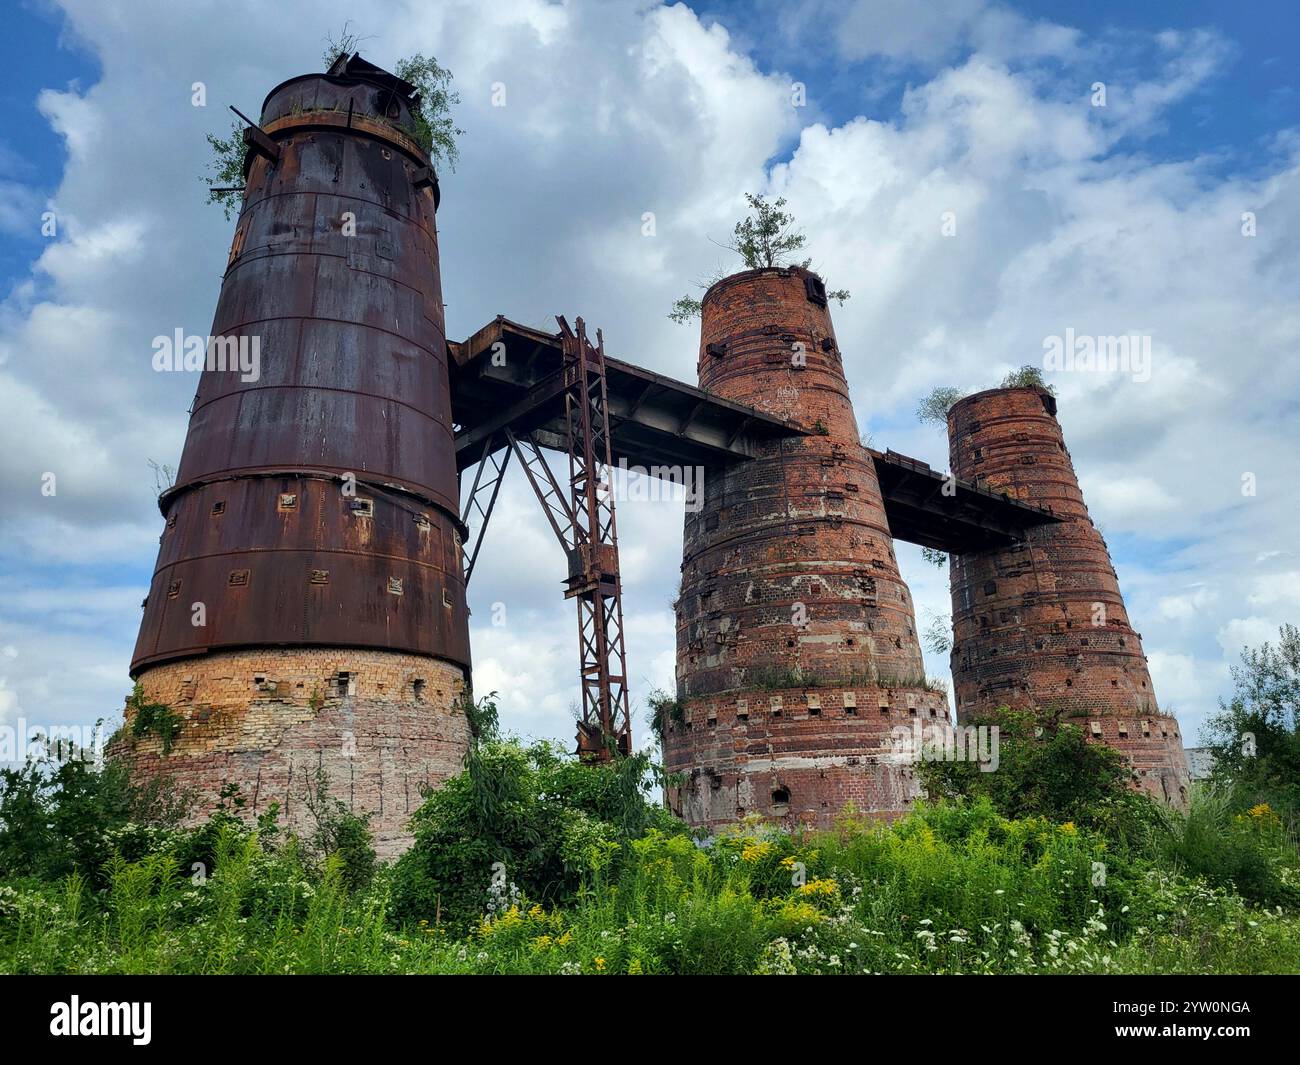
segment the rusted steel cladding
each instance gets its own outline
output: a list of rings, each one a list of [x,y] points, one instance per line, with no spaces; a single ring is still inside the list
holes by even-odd
[[[954,636],[952,667],[959,720],[966,720],[1004,706],[1059,711],[1077,719],[1088,735],[1126,751],[1144,789],[1175,802],[1184,801],[1187,782],[1186,760],[1176,720],[1159,712],[1139,634],[1132,629],[1106,544],[1090,519],[1056,414],[1056,400],[1044,390],[1032,387],[985,391],[959,401],[949,413],[950,467],[959,478],[978,479],[1023,501],[1051,507],[1065,521],[1031,527],[1023,544],[953,556],[951,571]]]
[[[244,200],[212,328],[213,337],[242,339],[259,353],[255,374],[213,367],[201,375],[176,484],[161,500],[167,523],[132,668],[218,648],[301,644],[388,648],[469,663],[467,616],[459,553],[458,498],[435,219],[435,194],[426,158],[407,134],[409,105],[387,77],[309,75],[287,81],[269,94],[261,117],[279,158],[251,152]],[[194,603],[204,604],[206,625],[191,623]]]
[[[684,817],[697,823],[719,824],[751,813],[825,825],[851,800],[859,809],[898,813],[916,793],[909,769],[888,762],[891,706],[910,716],[938,710],[926,684],[910,594],[901,579],[872,461],[861,443],[821,281],[806,270],[792,268],[749,271],[720,281],[704,297],[699,372],[701,388],[800,424],[809,434],[772,440],[753,461],[705,471],[702,509],[686,515],[681,593],[677,605],[677,668],[682,720],[666,724],[665,757],[670,770],[684,774],[687,783],[670,795]]]

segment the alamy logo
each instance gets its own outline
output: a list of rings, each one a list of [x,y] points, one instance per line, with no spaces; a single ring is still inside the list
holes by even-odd
[[[197,372],[202,370],[239,372],[241,381],[247,383],[256,382],[260,377],[260,336],[186,336],[183,329],[177,328],[172,336],[158,335],[152,341],[153,354],[152,365],[156,372]]]
[[[678,465],[655,465],[648,467],[628,464],[626,458],[620,458],[617,466],[610,468],[602,486],[618,502],[641,502],[684,501],[687,513],[697,513],[704,507],[704,468],[700,466]]]
[[[1048,336],[1043,340],[1045,370],[1051,372],[1096,372],[1129,374],[1137,384],[1149,381],[1151,376],[1152,338],[1148,335],[1103,336],[1077,335],[1072,328],[1067,328],[1064,336]]]
[[[29,725],[25,717],[18,717],[16,727],[7,723],[0,726],[0,762],[42,761],[50,757],[61,763],[74,759],[101,764],[103,754],[103,729],[98,725],[54,725],[46,727]]]
[[[999,747],[1000,733],[999,726],[952,725],[946,722],[935,722],[925,725],[918,719],[914,719],[910,726],[898,725],[891,730],[890,751],[886,758],[894,764],[913,765],[919,762],[950,762],[959,761],[976,763],[981,772],[996,772],[1000,763]]]
[[[81,1002],[79,996],[73,995],[70,1002],[54,1002],[51,1007],[50,1033],[54,1036],[130,1036],[134,1045],[148,1045],[151,1040],[151,1003],[115,1003]]]

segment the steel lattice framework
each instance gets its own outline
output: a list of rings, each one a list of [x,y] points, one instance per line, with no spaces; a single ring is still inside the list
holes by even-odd
[[[592,346],[580,318],[573,330],[562,317],[554,335],[498,317],[464,342],[449,344],[453,356],[452,401],[457,424],[456,459],[462,478],[474,471],[461,517],[468,534],[462,551],[466,581],[472,573],[504,473],[513,456],[519,464],[568,560],[566,596],[577,600],[583,696],[577,749],[587,758],[606,759],[612,751],[630,751],[629,707],[614,503],[606,473],[615,456],[648,468],[688,463],[717,472],[734,463],[752,461],[767,441],[808,432],[797,425],[607,356],[599,330]],[[970,481],[952,479],[918,461],[892,452],[871,452],[893,536],[944,551],[959,552],[1018,542],[1028,526],[1060,520],[1055,515]],[[544,457],[546,450],[568,454],[569,482],[566,486]]]
[[[563,317],[558,317],[563,356],[561,384],[569,475],[567,492],[546,461],[536,431],[520,430],[508,423],[486,437],[461,520],[468,527],[477,526],[472,543],[464,543],[465,576],[468,581],[483,541],[483,534],[511,455],[515,456],[568,559],[565,596],[577,604],[582,700],[577,739],[578,754],[590,760],[605,760],[632,750],[615,508],[610,472],[612,461],[603,336],[598,329],[596,345],[590,343],[582,317],[576,319],[576,332]]]
[[[574,546],[569,562],[568,596],[577,602],[583,699],[578,739],[579,754],[606,759],[612,747],[622,754],[630,752],[630,722],[614,495],[610,480],[611,452],[603,335],[598,329],[596,346],[589,343],[581,316],[576,321],[576,334],[561,316],[566,391],[565,398]]]

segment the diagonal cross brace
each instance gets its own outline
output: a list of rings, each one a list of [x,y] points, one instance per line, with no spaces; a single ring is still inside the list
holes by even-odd
[[[502,482],[511,454],[510,447],[493,449],[497,438],[489,436],[485,441],[482,454],[476,469],[473,484],[461,516],[462,523],[472,534],[472,548],[468,541],[462,545],[462,560],[465,583],[469,583]]]

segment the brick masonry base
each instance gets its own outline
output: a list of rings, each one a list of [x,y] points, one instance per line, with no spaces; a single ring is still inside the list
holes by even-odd
[[[910,730],[914,721],[936,724],[949,718],[945,694],[858,686],[852,689],[826,687],[743,692],[689,699],[680,720],[667,722],[664,740],[665,768],[675,781],[667,788],[669,807],[694,827],[717,828],[754,815],[786,825],[827,828],[850,807],[858,814],[888,821],[904,814],[921,792],[911,765],[898,762],[892,742],[896,729]]]
[[[330,794],[359,814],[369,813],[379,856],[390,859],[410,845],[405,823],[422,801],[422,791],[460,772],[468,741],[468,723],[458,703],[466,684],[463,669],[435,658],[389,652],[322,648],[255,650],[223,653],[170,663],[146,670],[139,677],[147,701],[168,704],[184,721],[169,753],[164,754],[157,735],[132,736],[133,710],[126,711],[126,726],[110,744],[107,757],[127,763],[133,779],[141,783],[160,775],[193,792],[197,800],[189,816],[191,823],[207,819],[224,784],[237,783],[248,815],[260,815],[278,802],[281,824],[303,835],[315,827],[304,797],[323,770]]]

